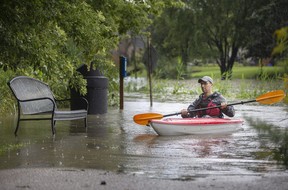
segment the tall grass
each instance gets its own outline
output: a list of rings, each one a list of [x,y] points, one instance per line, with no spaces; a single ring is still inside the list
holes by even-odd
[[[232,78],[233,79],[240,79],[244,78],[246,79],[273,78],[281,76],[285,73],[285,71],[282,66],[267,67],[251,66],[241,66],[237,65],[233,67]],[[221,78],[221,74],[220,71],[219,66],[212,65],[210,65],[204,66],[193,66],[188,68],[188,72],[190,73],[190,77],[194,78],[198,78],[202,76],[208,75],[209,76],[213,75],[216,78]]]
[[[178,101],[190,101],[198,97],[202,92],[197,80],[206,75],[211,76],[214,80],[214,91],[217,91],[224,95],[228,100],[253,99],[260,95],[269,91],[281,89],[287,89],[285,86],[282,75],[285,75],[284,71],[282,67],[263,67],[260,71],[260,67],[255,66],[251,67],[236,66],[233,70],[233,75],[232,80],[222,80],[218,66],[208,65],[204,67],[196,66],[191,67],[188,73],[191,73],[192,79],[183,79],[183,63],[179,59],[176,68],[176,79],[160,79],[156,76],[152,81],[153,91],[153,96],[160,101],[166,100],[165,101],[171,100]],[[133,86],[133,84],[129,84],[129,88],[126,88],[127,92],[137,92]],[[140,92],[146,94],[149,92],[147,86],[143,85]]]
[[[26,146],[22,143],[19,143],[15,144],[0,144],[0,155],[2,155],[6,152],[19,149],[20,148],[24,146]]]
[[[256,120],[249,117],[246,117],[246,119],[252,127],[256,129],[261,136],[265,136],[267,138],[261,138],[261,143],[265,145],[262,147],[267,147],[266,144],[267,144],[266,139],[268,139],[268,144],[275,146],[276,146],[272,153],[271,153],[266,157],[271,157],[271,156],[276,160],[282,163],[288,168],[288,129],[286,128],[279,128],[279,127],[265,122],[260,120]]]
[[[16,109],[17,110],[14,97],[11,92],[7,84],[8,81],[14,77],[14,73],[10,71],[3,72],[5,71],[1,70],[0,71],[0,114],[6,114],[10,113],[12,114],[16,113]]]
[[[273,90],[284,89],[284,84],[282,80],[259,80],[245,79],[243,75],[243,79],[227,80],[214,79],[213,90],[219,92],[225,96],[228,101],[233,101],[253,99],[262,94]],[[155,100],[161,101],[165,101],[190,102],[199,96],[202,92],[199,84],[198,83],[198,79],[180,80],[158,79],[153,79],[152,83],[153,89],[153,95]],[[124,88],[127,96],[130,93],[141,93],[143,96],[149,94],[148,86],[142,83],[142,88],[139,88],[139,84],[130,84]],[[138,86],[138,90],[135,88],[133,88],[133,85]]]

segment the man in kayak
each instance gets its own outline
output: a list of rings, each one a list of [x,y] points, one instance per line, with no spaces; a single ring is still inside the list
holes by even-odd
[[[213,117],[223,118],[224,117],[223,113],[228,116],[232,118],[235,114],[235,111],[233,106],[227,106],[226,100],[225,99],[221,94],[217,92],[213,92],[213,80],[210,76],[205,76],[201,78],[197,82],[201,84],[201,88],[203,93],[186,109],[181,110],[181,114],[182,118],[204,117],[208,116]],[[216,108],[199,111],[196,112],[192,110],[203,108],[218,106],[218,105],[222,105],[221,106],[220,108]]]

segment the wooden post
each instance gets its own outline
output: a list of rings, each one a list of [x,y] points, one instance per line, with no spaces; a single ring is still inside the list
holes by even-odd
[[[120,87],[120,110],[123,110],[124,106],[123,104],[124,100],[123,101],[124,97],[123,82],[123,76],[121,76],[121,68],[120,71],[120,75],[119,79]]]
[[[153,105],[152,90],[152,80],[151,76],[152,72],[152,66],[151,51],[150,40],[148,36],[147,40],[148,56],[148,75],[149,83],[150,99],[150,107],[154,106]]]
[[[120,56],[119,59],[119,81],[120,85],[119,89],[120,97],[120,110],[123,110],[124,108],[124,92],[123,87],[124,89],[123,80],[124,82],[124,77],[126,77],[126,67],[127,61],[125,57],[124,56]]]

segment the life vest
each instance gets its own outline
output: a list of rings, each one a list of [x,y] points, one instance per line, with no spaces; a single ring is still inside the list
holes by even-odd
[[[208,115],[212,117],[221,117],[222,119],[223,115],[220,109],[221,108],[213,108],[215,109],[211,109],[199,111],[197,113],[198,117],[203,117],[204,115]],[[202,99],[196,109],[202,108],[213,107],[217,106],[217,104],[213,102],[213,99],[217,97],[218,96],[211,96],[207,98],[203,98],[202,96]]]

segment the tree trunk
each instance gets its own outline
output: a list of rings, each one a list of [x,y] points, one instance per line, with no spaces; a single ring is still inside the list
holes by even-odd
[[[188,39],[185,44],[181,47],[181,56],[183,64],[185,71],[186,74],[188,62]]]
[[[227,75],[227,71],[226,62],[225,61],[221,61],[220,71],[221,73],[221,80],[226,80]]]
[[[226,74],[227,69],[225,56],[223,52],[224,51],[220,51],[220,62],[218,64],[220,68],[221,76],[221,80],[225,80],[227,75],[226,76],[227,72]]]
[[[232,71],[234,64],[238,51],[238,47],[233,46],[232,50],[231,55],[227,60],[225,57],[225,55],[221,54],[220,63],[218,65],[220,66],[221,76],[221,80],[231,79],[232,77]]]
[[[228,79],[232,79],[232,71],[235,61],[238,51],[238,47],[235,47],[233,44],[232,52],[230,57],[228,61],[227,68],[227,72],[226,70],[227,76]]]

